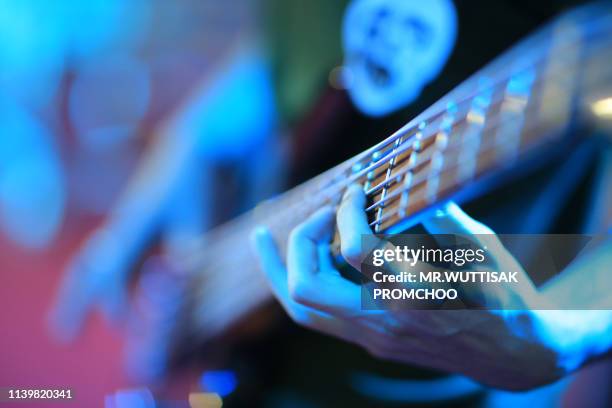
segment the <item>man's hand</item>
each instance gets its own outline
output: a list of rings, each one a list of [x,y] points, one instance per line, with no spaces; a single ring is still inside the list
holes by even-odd
[[[323,208],[293,230],[289,239],[287,261],[285,265],[269,232],[261,227],[254,232],[254,243],[273,292],[292,319],[300,324],[362,346],[378,357],[464,374],[488,385],[508,389],[526,389],[552,382],[564,375],[566,371],[560,364],[561,350],[543,334],[542,321],[531,311],[449,310],[362,310],[360,286],[346,279],[333,267],[329,247],[334,225],[334,213],[332,208]],[[502,270],[518,270],[525,273],[489,228],[468,217],[457,205],[451,203],[423,222],[431,234],[487,234],[486,243],[489,252]],[[337,213],[336,221],[341,239],[341,252],[348,263],[359,270],[361,262],[361,234],[371,234],[364,209],[366,197],[359,186],[351,186],[345,195]],[[499,294],[515,298],[524,294]]]
[[[121,239],[105,228],[100,228],[91,234],[77,253],[71,260],[66,270],[50,316],[51,322],[51,327],[56,338],[65,341],[70,341],[79,333],[87,316],[96,304],[110,320],[115,321],[126,308],[127,298],[127,291],[126,284],[131,265],[132,252],[131,241],[120,245]]]

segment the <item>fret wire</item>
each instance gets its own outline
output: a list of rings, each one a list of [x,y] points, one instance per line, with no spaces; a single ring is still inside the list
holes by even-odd
[[[432,163],[433,155],[425,160],[418,162],[411,166],[403,168],[401,171],[396,174],[395,179],[399,178],[410,173],[414,174],[413,169],[424,166],[430,163]],[[365,211],[370,211],[373,209],[375,209],[377,204],[382,202],[384,204],[385,200],[382,200],[369,206]],[[457,143],[452,143],[454,144],[448,145],[453,147],[457,146]],[[386,196],[387,199],[390,199],[396,196]],[[450,148],[446,151],[452,151]],[[393,194],[397,192],[393,192]]]
[[[486,128],[481,129],[480,133],[489,132],[482,142],[480,142],[476,155],[477,156],[481,154],[500,147],[513,142],[510,140],[499,140],[496,136],[496,130],[511,119],[506,118],[506,120],[498,120],[490,119],[487,123]],[[366,208],[366,212],[376,209],[380,205],[386,205],[387,202],[397,197],[406,191],[411,191],[408,189],[401,189],[395,191]],[[412,172],[416,168],[432,163],[433,155],[424,160],[416,163],[401,170],[393,179],[397,179]],[[452,142],[447,147],[446,151],[449,152],[461,151],[462,147],[462,143],[456,138],[452,138]],[[412,187],[417,187],[429,177],[431,173],[427,173],[425,179],[419,181],[415,185],[413,181]],[[520,133],[523,133],[528,127],[528,125],[520,127]],[[499,115],[494,119],[501,119],[504,117]],[[454,156],[458,158],[459,154]]]
[[[420,167],[421,166],[426,165],[431,162],[431,158],[427,158],[426,160],[419,162],[412,166],[402,169],[396,176],[396,178],[401,177],[408,174],[409,173],[413,173],[414,175],[413,171],[416,167]],[[366,212],[370,211],[377,208],[377,205],[382,201],[377,201],[379,202],[374,203],[365,209]],[[389,196],[386,197],[389,198]]]
[[[467,128],[462,131],[459,143],[459,151],[458,155],[462,162],[458,174],[461,180],[467,180],[472,176],[477,164],[472,162],[474,157],[479,149],[483,133],[487,124],[487,115],[491,113],[491,100],[494,95],[492,91],[486,90],[474,99],[465,118],[466,122]]]
[[[408,191],[408,192],[426,182],[430,174],[426,173],[424,178],[420,179],[417,181],[412,183],[411,188],[397,190],[388,195],[384,198],[366,208],[366,212],[376,209],[378,205],[386,205],[387,202],[401,195],[404,191]],[[507,142],[501,143],[493,137],[488,137],[480,146],[479,153],[485,153],[504,145]],[[398,177],[411,172],[416,167],[429,164],[432,160],[430,158],[410,168],[404,170],[398,174]],[[461,164],[451,166],[442,166],[443,170],[437,173],[442,173],[448,169],[461,166]],[[457,159],[460,156],[456,155]],[[485,143],[490,142],[492,143]]]
[[[388,163],[389,163],[385,176],[385,180],[384,184],[386,184],[390,177],[397,155],[398,154],[394,154],[399,146],[400,146],[402,141],[402,136],[396,140],[391,155],[392,156]],[[381,205],[377,213],[376,218],[379,219],[383,216],[383,206]],[[383,199],[387,191],[385,186],[384,187],[381,194],[381,196]],[[375,232],[379,232],[378,231],[379,224],[377,223],[374,228],[375,228]]]
[[[398,210],[390,213],[385,214],[387,215],[379,222],[383,223],[388,220],[394,217],[395,216],[400,216],[401,212],[402,211]],[[419,197],[420,199],[424,199],[427,195],[427,191],[423,189],[423,193],[420,193],[420,195],[415,195],[414,197],[418,202]],[[444,172],[447,172],[453,170],[456,166],[448,166],[450,167],[446,168]],[[415,187],[423,184],[427,181],[422,179],[419,183],[415,184]],[[427,206],[426,205],[422,207],[419,209],[423,209]],[[372,223],[370,223],[370,226],[372,226]]]
[[[404,189],[396,191],[387,196],[386,199],[388,202],[402,194],[400,192],[406,191],[410,192],[415,190],[422,185],[427,181],[427,177],[424,177],[413,183],[409,189]],[[499,143],[493,138],[488,138],[487,141],[492,141],[492,143],[483,143],[482,146],[486,147],[480,151],[482,152],[487,152],[497,148]],[[457,161],[450,166],[446,166],[439,173],[439,175],[459,167],[459,165]],[[381,223],[396,215],[400,215],[401,211],[396,211],[392,213],[388,213],[384,218],[380,220]],[[528,148],[534,147],[536,146],[525,146]],[[369,224],[371,227],[374,223],[373,222]],[[462,183],[457,183],[458,186]]]
[[[372,166],[364,168],[360,173],[354,175],[351,182],[358,180],[363,174],[367,174],[371,168],[373,171],[383,163],[377,162]],[[435,136],[436,136],[439,131],[438,129],[426,128],[427,132],[423,136],[423,141],[428,141]],[[489,103],[490,106],[503,102],[505,95],[502,91],[498,95],[491,99]],[[381,183],[366,190],[366,194],[372,194],[385,187],[385,183]],[[405,147],[401,149],[394,155],[392,157],[396,157],[410,149],[409,140],[407,140],[403,143]],[[453,122],[453,126],[456,125],[466,118],[465,114]],[[542,83],[543,78],[539,77],[533,83],[534,85]],[[473,99],[462,101],[460,104],[472,103]],[[502,88],[506,85],[503,83],[498,83],[494,86],[501,86]],[[478,93],[480,94],[486,91],[484,90]],[[466,113],[466,114],[470,112],[469,108]],[[449,139],[452,135],[449,132]],[[390,182],[393,182],[391,178]],[[490,90],[491,88],[486,89]]]
[[[366,195],[371,195],[376,193],[384,188],[388,184],[393,182],[393,178],[389,179],[370,188],[365,190]],[[413,146],[406,141],[404,145],[407,147],[399,151],[392,158],[393,160],[397,159],[400,155],[407,152],[411,150]],[[434,134],[432,134],[421,140],[422,141],[429,141]]]
[[[395,132],[398,134],[376,145],[378,151],[391,146],[398,138],[402,138],[408,134],[412,134],[413,139],[419,132],[423,135],[422,140],[423,142],[428,140],[437,134],[438,129],[432,129],[432,124],[438,119],[444,116],[447,111],[445,110],[432,115],[426,120],[422,121],[421,123],[426,122],[430,124],[424,129],[419,129],[420,125],[416,125],[402,132]],[[376,170],[381,164],[387,163],[387,159],[391,158],[387,155],[380,158],[369,166],[362,169],[360,173],[354,175],[355,179],[359,178],[371,170],[369,169]],[[454,104],[459,108],[464,109],[471,103],[474,98],[478,96],[481,92],[480,91],[475,94],[465,98]],[[488,86],[491,89],[495,89],[496,87],[505,85],[504,81],[499,81]],[[399,149],[395,155],[391,157],[395,157],[407,150],[405,146],[404,148]],[[409,138],[403,141],[402,145],[406,146],[413,140]],[[354,158],[356,162],[362,157],[359,155]],[[459,122],[459,120],[451,123],[451,127]],[[395,149],[388,149],[391,151]],[[496,99],[493,103],[497,101]]]
[[[380,159],[373,163],[369,166],[364,168],[357,173],[350,176],[345,184],[347,186],[355,182],[372,171],[380,167],[382,164],[387,163],[385,160]],[[386,156],[384,157],[390,159],[394,158],[403,153],[409,150],[411,147],[406,141],[403,147],[399,148],[391,157]]]
[[[449,133],[452,131],[452,125],[455,121],[456,114],[458,110],[455,105],[455,109],[448,109],[448,112],[445,116],[440,130],[436,134],[433,146],[434,150],[431,156],[431,164],[432,170],[428,171],[427,186],[427,190],[430,202],[431,201],[435,200],[438,188],[439,180],[438,170],[443,166],[445,161],[443,152],[446,148],[448,144]],[[465,114],[466,115],[473,103],[473,99]]]
[[[426,160],[417,162],[410,166],[407,166],[401,170],[396,174],[394,178],[389,181],[382,182],[368,190],[366,193],[369,196],[375,193],[382,188],[383,185],[388,185],[392,184],[394,180],[432,161],[430,157]],[[450,152],[457,150],[461,149],[454,149],[459,146],[460,148],[460,143],[457,138],[453,138],[451,133],[449,137],[451,140],[445,151]],[[488,131],[492,131],[499,123],[495,123],[494,119],[489,119],[485,128],[484,126],[482,132]]]
[[[464,99],[456,105],[461,106],[463,110],[468,103],[472,104],[474,98],[485,92],[495,89],[499,90],[505,87],[507,81],[514,77],[519,75],[525,71],[534,69],[534,67],[528,67],[515,72],[511,78],[506,78],[505,81],[500,81],[476,93],[474,97]],[[386,161],[382,159],[388,159],[388,156],[385,156],[380,159],[369,166],[362,169],[360,173],[354,175],[350,182],[354,182],[362,176],[372,170],[376,169]],[[494,105],[503,101],[505,97],[505,93],[501,92],[497,94],[493,91],[494,96],[489,103],[490,105]],[[424,135],[423,140],[428,140],[437,134],[438,130],[432,130],[431,127],[427,127]],[[537,79],[532,82],[532,89],[547,79],[544,75],[538,75]],[[375,189],[381,189],[384,185],[380,184],[367,191],[368,194],[373,193]],[[414,132],[416,126],[397,136],[402,138],[405,134]],[[395,156],[396,156],[408,150],[408,145],[407,147],[401,148]],[[452,124],[455,125],[465,118],[465,116],[461,116]],[[407,140],[402,144],[407,145],[410,140]],[[466,112],[466,115],[469,111],[469,108]],[[389,146],[390,143],[385,146],[383,147]]]

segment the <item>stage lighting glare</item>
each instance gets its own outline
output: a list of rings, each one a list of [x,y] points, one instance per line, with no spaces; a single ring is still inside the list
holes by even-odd
[[[596,101],[591,104],[591,108],[593,112],[596,116],[601,117],[607,119],[612,119],[612,97],[606,97]]]

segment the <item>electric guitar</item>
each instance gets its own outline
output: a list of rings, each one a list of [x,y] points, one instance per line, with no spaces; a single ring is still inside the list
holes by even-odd
[[[513,48],[466,81],[393,134],[362,153],[311,180],[261,204],[253,210],[211,232],[189,248],[181,259],[173,261],[173,266],[182,271],[187,282],[184,304],[177,316],[175,335],[176,344],[184,345],[187,338],[191,344],[199,345],[247,322],[252,313],[273,298],[250,247],[249,236],[255,225],[267,225],[284,253],[288,235],[294,227],[323,205],[337,205],[346,187],[353,183],[361,184],[369,200],[366,210],[373,232],[378,233],[396,233],[414,225],[431,210],[451,199],[461,202],[474,197],[516,175],[527,172],[574,148],[581,138],[577,129],[596,129],[599,134],[609,134],[612,125],[612,7],[596,5],[568,13]],[[337,253],[337,236],[331,249]]]

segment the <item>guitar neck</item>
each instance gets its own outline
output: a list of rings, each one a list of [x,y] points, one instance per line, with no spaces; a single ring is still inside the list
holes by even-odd
[[[248,240],[250,232],[256,225],[267,225],[284,254],[289,231],[323,205],[337,204],[346,188],[353,183],[361,184],[368,197],[367,214],[374,233],[399,232],[418,215],[491,179],[502,170],[517,167],[535,155],[541,161],[554,146],[569,145],[564,130],[576,122],[581,107],[602,95],[602,89],[611,94],[608,61],[612,60],[610,41],[611,14],[608,8],[574,11],[517,46],[475,75],[392,135],[368,150],[274,199],[264,202],[252,211],[206,235],[179,264],[190,272],[191,282],[182,327],[189,327],[191,339],[203,340],[221,333],[271,297],[267,285],[259,270]]]

